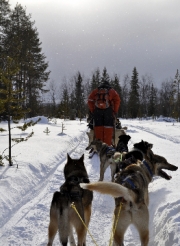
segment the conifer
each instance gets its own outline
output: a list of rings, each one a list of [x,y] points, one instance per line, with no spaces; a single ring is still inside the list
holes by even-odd
[[[138,73],[136,67],[134,67],[132,76],[130,84],[129,100],[128,105],[129,117],[135,118],[138,117],[139,105],[139,86]]]
[[[12,149],[11,142],[11,125],[12,121],[17,124],[21,118],[22,119],[29,110],[30,109],[23,108],[23,102],[24,98],[19,99],[18,95],[20,91],[19,89],[18,91],[14,85],[14,81],[19,69],[19,68],[16,61],[9,57],[6,58],[8,59],[4,59],[3,68],[0,67],[0,80],[3,86],[3,89],[0,89],[1,99],[1,109],[3,113],[7,120],[8,124],[9,145],[9,153],[8,157],[9,165],[13,165],[11,153],[11,147]]]

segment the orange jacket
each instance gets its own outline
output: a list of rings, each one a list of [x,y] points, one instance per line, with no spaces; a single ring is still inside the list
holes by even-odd
[[[117,113],[120,105],[120,98],[118,94],[115,90],[111,88],[110,90],[109,88],[109,99],[111,106],[113,109],[114,113]],[[98,92],[98,88],[96,89],[94,89],[90,94],[88,98],[88,106],[90,111],[93,112],[95,108],[96,96]]]

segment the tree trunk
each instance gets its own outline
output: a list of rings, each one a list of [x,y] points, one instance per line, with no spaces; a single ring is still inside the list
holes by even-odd
[[[12,166],[13,164],[11,154],[11,116],[8,116],[8,125],[9,139],[9,166]]]

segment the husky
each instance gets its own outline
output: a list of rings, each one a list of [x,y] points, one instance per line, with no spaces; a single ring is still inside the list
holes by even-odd
[[[125,127],[121,129],[115,129],[115,137],[113,134],[112,140],[113,146],[116,147],[118,143],[119,139],[120,136],[122,135],[126,135],[125,129],[128,129]],[[94,140],[95,140],[94,130],[92,129],[91,128],[89,132],[86,132],[87,136],[88,136],[89,144]],[[96,152],[93,148],[91,148],[89,154],[89,158],[91,158],[95,155],[93,154],[97,154],[97,150]]]
[[[121,136],[122,135],[126,135],[126,133],[127,127],[124,127],[120,129],[116,128],[115,127],[115,131],[113,137],[113,141],[114,139],[113,145],[116,147],[118,143],[120,135]]]
[[[117,149],[118,150],[122,152],[128,150],[128,143],[131,138],[129,135],[121,135],[119,138],[119,140],[116,149],[113,147],[108,146],[105,142],[104,144],[101,140],[96,140],[92,141],[86,149],[87,150],[92,149],[96,152],[98,153],[100,160],[100,174],[99,181],[102,181],[104,178],[104,174],[107,168],[110,166],[111,170],[111,181],[115,180],[114,179],[114,173],[115,175],[117,168],[117,164],[115,163],[119,161],[116,160],[118,159],[113,156]]]
[[[115,208],[114,212],[115,216],[118,220],[117,226],[115,230],[114,239],[114,245],[119,246],[123,246],[124,236],[125,232],[131,223],[135,226],[139,233],[141,244],[143,246],[147,246],[149,241],[149,215],[148,206],[149,202],[148,185],[152,180],[153,176],[160,176],[170,181],[171,177],[161,169],[165,169],[175,171],[179,168],[172,164],[168,163],[164,157],[156,155],[150,150],[150,157],[146,156],[146,160],[141,161],[139,160],[134,164],[129,165],[123,170],[116,175],[115,182],[98,182],[87,184],[80,184],[81,188],[87,189],[105,194],[109,194],[115,198]],[[120,214],[118,218],[118,216],[120,210]]]
[[[153,144],[150,143],[146,141],[141,140],[140,142],[134,144],[134,146],[131,150],[127,152],[123,152],[123,155],[122,152],[122,147],[120,148],[119,146],[119,150],[121,151],[118,151],[115,152],[113,157],[116,164],[116,168],[115,173],[116,173],[123,169],[127,166],[131,164],[135,163],[139,160],[141,161],[144,159],[146,159],[146,156],[150,157],[150,154],[154,152],[152,152]],[[116,149],[117,150],[118,150],[118,145]],[[120,145],[121,147],[121,144]]]
[[[111,170],[111,180],[113,181],[114,174],[114,170],[116,170],[115,166],[116,164],[114,162],[113,155],[115,151],[115,148],[111,146],[109,146],[105,143],[98,139],[99,140],[94,139],[96,140],[92,141],[86,149],[87,150],[91,149],[92,148],[98,153],[100,160],[100,174],[99,181],[102,181],[104,178],[104,174],[108,166],[110,166]]]
[[[119,138],[119,140],[116,147],[116,151],[121,153],[123,152],[127,152],[129,151],[128,147],[128,143],[131,138],[131,136],[127,135],[121,135],[117,138]]]
[[[84,191],[79,185],[81,182],[85,183],[89,183],[88,175],[86,169],[84,165],[84,155],[82,155],[80,159],[72,159],[67,153],[67,162],[64,169],[65,182],[61,185],[60,190],[55,192],[52,199],[50,210],[50,221],[48,229],[48,242],[47,246],[52,246],[54,238],[58,230],[61,245],[67,246],[69,241],[71,246],[86,246],[86,229],[78,215],[72,207],[72,203],[74,205],[85,224],[88,227],[90,221],[91,213],[91,209],[93,197],[93,192],[88,190]],[[73,234],[73,229],[74,227],[77,235],[77,245],[75,241]]]
[[[142,140],[140,140],[142,141],[134,144],[134,148],[126,154],[125,158],[128,159],[128,158],[133,156],[134,157],[137,159],[142,161],[148,153],[149,153],[151,152],[147,152],[153,148],[153,144],[149,143],[149,142]]]
[[[91,129],[88,133],[87,131],[86,133],[88,137],[89,141],[90,144],[94,139],[94,130]]]
[[[89,140],[89,144],[95,139],[94,132],[94,130],[92,129],[88,132],[86,132],[87,135]],[[97,150],[96,152],[93,148],[88,149],[90,150],[89,153],[89,158],[91,158],[95,155],[93,154],[97,154]]]

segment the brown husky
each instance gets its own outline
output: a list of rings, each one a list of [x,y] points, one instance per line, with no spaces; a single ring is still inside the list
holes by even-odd
[[[126,231],[130,224],[133,224],[138,230],[142,246],[147,246],[149,241],[149,217],[148,204],[149,200],[148,195],[148,185],[151,181],[154,175],[160,176],[168,180],[172,178],[161,169],[165,169],[175,171],[179,168],[167,162],[165,158],[157,155],[153,155],[153,153],[150,149],[151,153],[150,160],[137,161],[136,165],[135,163],[128,166],[122,171],[117,174],[115,181],[115,183],[109,182],[99,182],[87,184],[79,184],[82,188],[100,192],[100,193],[112,195],[115,199],[115,208],[114,212],[116,219],[120,208],[122,204],[122,208],[120,214],[114,236],[114,245],[119,246],[123,246],[124,235]]]
[[[84,165],[84,155],[79,159],[73,159],[67,154],[67,163],[64,169],[65,182],[60,188],[60,192],[56,191],[53,196],[50,209],[50,221],[48,231],[48,246],[51,246],[58,230],[59,232],[59,237],[60,241],[63,246],[67,246],[69,237],[69,242],[71,246],[86,246],[86,229],[78,215],[75,211],[71,206],[73,202],[79,214],[87,227],[89,223],[91,214],[91,207],[93,196],[92,191],[86,190],[85,193],[78,183],[89,183],[88,175]],[[73,228],[74,226],[77,236],[77,245],[75,242],[73,234]]]
[[[114,157],[114,152],[115,154],[116,149],[107,145],[107,144],[102,142],[101,140],[96,140],[96,139],[92,141],[86,149],[87,150],[91,149],[92,148],[98,153],[100,160],[100,174],[99,181],[103,181],[105,172],[108,167],[110,166],[111,172],[111,181],[115,180],[114,179],[114,175],[117,169],[117,165],[116,160]],[[124,144],[123,145],[124,149],[128,150],[127,144],[131,137],[128,135],[121,135],[119,138],[119,142],[118,141],[119,147],[118,149],[120,149],[120,142]],[[123,140],[120,140],[121,137],[122,138],[123,136]],[[117,158],[117,155],[116,156]]]
[[[116,127],[115,132],[116,133],[113,133],[112,141],[112,145],[115,147],[117,146],[119,139],[120,136],[125,135],[126,135],[125,129],[126,131],[127,129],[127,127],[123,127],[125,128],[117,129]],[[87,135],[89,140],[89,144],[94,140],[95,140],[94,130],[92,129],[91,128],[89,132],[86,132]],[[89,158],[91,158],[98,152],[95,149],[91,148],[89,148],[90,150],[89,154]]]
[[[91,149],[92,148],[98,153],[100,160],[100,174],[99,181],[102,181],[104,178],[104,174],[109,165],[111,169],[111,179],[113,182],[114,176],[114,174],[116,169],[116,165],[113,158],[113,154],[115,150],[112,146],[112,149],[114,149],[114,151],[111,153],[111,149],[107,144],[102,142],[101,140],[96,140],[96,139],[92,141],[86,149],[87,150]],[[110,154],[108,154],[109,152]]]

